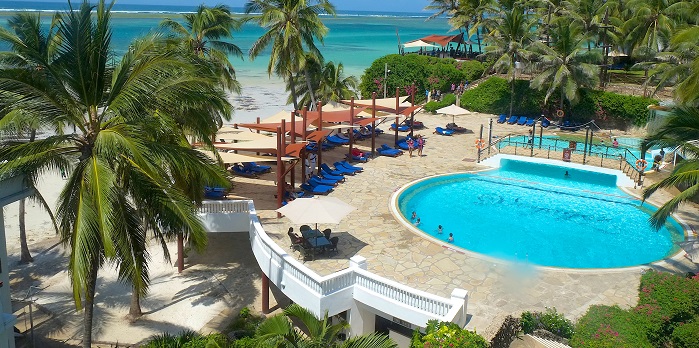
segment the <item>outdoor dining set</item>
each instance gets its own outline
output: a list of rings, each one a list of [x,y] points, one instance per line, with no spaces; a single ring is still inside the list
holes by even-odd
[[[322,231],[322,232],[316,229],[312,229],[307,225],[302,225],[300,228],[301,236],[294,232],[293,227],[290,227],[287,233],[291,241],[290,248],[295,251],[299,251],[304,261],[309,260],[314,260],[316,255],[325,253],[327,251],[331,251],[338,252],[337,247],[339,240],[338,236],[331,237],[332,230],[328,228]]]

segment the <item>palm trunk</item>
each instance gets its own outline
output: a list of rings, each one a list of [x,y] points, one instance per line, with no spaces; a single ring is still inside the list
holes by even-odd
[[[83,340],[82,344],[83,348],[91,348],[92,338],[92,333],[94,310],[94,301],[97,277],[99,266],[99,255],[95,255],[91,257],[92,264],[87,276],[87,282],[85,292],[84,321],[84,327]]]
[[[140,289],[137,289],[135,285],[132,288],[132,293],[130,306],[129,315],[128,314],[129,319],[134,320],[142,316],[142,310],[140,304]]]
[[[311,105],[315,105],[317,104],[313,89],[312,88],[310,72],[309,72],[307,66],[304,70],[306,83],[311,101]]]
[[[564,110],[564,90],[562,85],[561,87],[560,104],[560,110]]]
[[[299,110],[297,97],[296,95],[293,72],[289,71],[289,77],[288,75],[289,80],[291,93],[295,111],[296,110]]]
[[[515,91],[516,71],[516,65],[514,61],[514,54],[512,57],[512,70],[513,76],[512,74],[511,89],[511,94],[508,118],[512,116],[513,112],[513,104],[515,95]]]
[[[20,264],[30,263],[34,261],[27,244],[25,215],[26,216],[26,199],[21,199],[19,203],[19,225],[20,237],[21,251]],[[34,142],[36,135],[36,130],[32,129],[30,133],[30,137],[29,142]]]
[[[482,53],[481,41],[479,31],[480,33],[480,27],[478,27],[476,31],[477,38],[477,42],[479,50],[479,54],[483,54]]]

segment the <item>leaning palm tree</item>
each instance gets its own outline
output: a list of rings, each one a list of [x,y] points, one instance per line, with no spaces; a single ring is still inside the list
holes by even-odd
[[[8,45],[13,50],[0,52],[0,65],[20,71],[37,79],[43,78],[43,71],[49,58],[49,54],[52,44],[48,39],[50,36],[47,31],[42,29],[39,16],[33,16],[25,13],[21,13],[8,20],[8,26],[11,30],[0,28],[0,41]],[[38,123],[39,118],[25,112],[18,111],[0,116],[0,131],[23,137],[28,136],[28,141],[33,142],[36,137],[37,131],[42,125]],[[19,204],[20,263],[27,263],[33,261],[27,242],[26,233],[26,199],[20,199]],[[58,233],[55,219],[48,205],[39,191],[35,190],[30,199],[37,201],[48,213]],[[29,187],[35,187],[35,182],[29,182]]]
[[[55,135],[29,143],[7,142],[0,145],[0,177],[22,174],[35,181],[44,172],[62,170],[69,174],[58,200],[57,217],[61,237],[69,250],[69,271],[76,308],[84,311],[83,347],[90,347],[96,284],[99,269],[107,263],[118,263],[120,280],[134,284],[134,288],[145,294],[149,280],[147,270],[148,257],[143,220],[139,216],[149,216],[164,231],[186,233],[195,248],[203,248],[206,242],[206,234],[195,213],[197,201],[190,192],[184,192],[180,183],[186,181],[198,189],[206,183],[226,185],[223,171],[205,156],[189,147],[177,122],[201,133],[212,133],[219,117],[229,117],[230,107],[215,75],[216,68],[173,50],[167,50],[156,36],[135,41],[121,59],[113,59],[110,47],[110,13],[113,5],[100,1],[95,7],[84,1],[78,9],[65,12],[55,18],[47,40],[58,44],[46,60],[41,55],[27,56],[32,63],[43,64],[40,80],[23,70],[5,66],[0,69],[0,109],[10,114],[28,113],[37,117],[39,123],[49,125],[56,131]],[[73,124],[78,132],[66,135],[63,128]],[[189,119],[181,120],[183,114]]]
[[[531,48],[532,52],[538,53],[538,58],[535,64],[542,71],[531,82],[532,87],[546,90],[545,104],[557,90],[560,94],[559,107],[560,111],[564,109],[564,102],[568,101],[569,105],[575,105],[579,99],[579,92],[581,88],[592,88],[597,84],[598,72],[599,67],[595,63],[599,61],[599,51],[587,51],[583,48],[586,42],[590,40],[590,36],[582,33],[582,27],[570,21],[566,22],[559,21],[550,33],[552,42],[548,45],[538,41],[534,42]]]
[[[183,15],[184,23],[173,19],[167,18],[161,22],[161,27],[169,28],[175,33],[174,41],[182,45],[185,50],[190,50],[198,56],[204,57],[214,63],[219,68],[222,81],[227,88],[236,92],[240,92],[240,86],[235,76],[235,70],[227,56],[231,55],[242,58],[242,52],[237,45],[223,40],[232,38],[232,33],[240,28],[241,23],[234,18],[226,5],[217,5],[213,7],[208,7],[202,4],[198,7],[196,12]]]
[[[670,176],[646,188],[643,193],[644,200],[650,197],[661,188],[670,188],[678,186],[686,186],[684,190],[660,207],[650,218],[651,224],[657,229],[661,228],[673,212],[683,203],[695,198],[699,192],[699,110],[695,107],[680,107],[674,109],[667,118],[665,123],[656,133],[649,136],[642,141],[642,154],[652,147],[673,148],[685,158],[674,169]]]
[[[344,321],[337,324],[331,324],[327,314],[320,321],[313,313],[295,303],[283,310],[283,313],[269,318],[260,324],[255,335],[258,345],[268,347],[305,347],[352,348],[389,348],[396,347],[396,344],[385,335],[374,333],[364,336],[353,337],[343,342],[338,341],[338,334],[350,326]],[[293,323],[299,323],[296,328]]]
[[[274,72],[291,85],[291,91],[295,109],[299,109],[295,89],[294,76],[301,71],[306,56],[305,52],[309,52],[316,57],[323,57],[315,43],[317,39],[321,44],[329,29],[321,22],[320,14],[335,15],[335,7],[327,0],[253,0],[245,3],[245,11],[248,16],[246,20],[256,22],[267,31],[254,42],[250,49],[249,54],[251,59],[257,58],[271,43],[270,59],[267,70],[270,76]]]
[[[511,10],[504,13],[502,17],[489,17],[485,24],[492,30],[485,39],[491,43],[486,48],[485,56],[494,58],[494,62],[489,70],[494,70],[498,72],[505,72],[510,75],[511,93],[508,117],[512,115],[514,99],[514,89],[516,77],[516,62],[525,62],[530,58],[531,53],[528,49],[530,44],[535,40],[535,33],[532,29],[536,23],[529,16],[525,14],[522,8],[515,6]]]

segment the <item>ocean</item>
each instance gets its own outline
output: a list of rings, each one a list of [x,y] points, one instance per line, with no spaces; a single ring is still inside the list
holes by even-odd
[[[320,48],[325,60],[343,64],[346,75],[355,75],[358,79],[376,58],[389,54],[398,53],[399,43],[417,39],[430,34],[449,34],[450,27],[445,18],[437,18],[426,22],[429,12],[414,13],[392,12],[388,13],[356,11],[342,11],[336,17],[324,16],[323,21],[328,28],[329,32]],[[243,90],[240,96],[231,96],[236,110],[232,122],[252,122],[258,117],[264,118],[273,115],[282,109],[292,110],[286,103],[287,96],[280,78],[266,74],[270,55],[263,53],[252,62],[247,56],[243,59],[231,58]],[[194,11],[196,6],[169,6],[122,4],[116,2],[113,11],[112,25],[113,33],[112,44],[117,55],[123,54],[132,40],[156,29],[164,17],[176,18],[180,14]],[[68,3],[0,1],[0,25],[6,25],[8,17],[15,11],[26,10],[48,12],[42,15],[48,24],[52,12],[66,10]],[[263,34],[264,29],[249,22],[233,35],[232,41],[246,54],[255,40]],[[243,8],[232,8],[233,12],[243,14]],[[2,50],[8,49],[0,46]]]

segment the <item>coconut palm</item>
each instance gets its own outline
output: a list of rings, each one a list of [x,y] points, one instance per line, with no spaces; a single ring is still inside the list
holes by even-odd
[[[696,107],[680,107],[674,109],[666,119],[665,123],[656,133],[649,136],[642,141],[642,153],[655,146],[664,148],[668,147],[677,148],[677,152],[684,157],[684,161],[679,162],[670,176],[646,188],[643,193],[644,200],[650,198],[658,189],[682,186],[688,187],[668,201],[653,214],[650,219],[651,224],[657,229],[661,228],[673,212],[684,202],[696,197],[699,192],[699,111]]]
[[[579,92],[581,88],[593,88],[597,83],[599,68],[595,63],[599,61],[599,51],[589,51],[584,49],[584,44],[590,40],[590,36],[583,33],[582,27],[570,21],[566,22],[558,21],[550,33],[552,42],[547,45],[538,41],[532,44],[531,51],[539,54],[535,64],[541,71],[531,82],[532,87],[546,90],[545,104],[557,90],[560,94],[559,109],[563,110],[565,100],[572,106],[579,100]]]
[[[386,335],[374,333],[364,336],[356,336],[342,342],[338,341],[338,334],[350,326],[345,321],[332,325],[327,314],[320,320],[314,316],[311,312],[296,304],[292,304],[283,311],[283,313],[269,318],[259,325],[255,336],[259,345],[269,347],[306,347],[351,348],[384,348],[397,347]]]
[[[291,85],[290,89],[295,109],[299,109],[295,89],[294,76],[302,70],[307,51],[316,57],[323,57],[316,45],[315,40],[322,42],[329,29],[322,23],[319,15],[324,14],[335,15],[335,7],[327,0],[253,0],[246,3],[245,11],[248,16],[247,20],[256,22],[267,31],[254,42],[249,51],[249,55],[252,60],[260,55],[271,44],[270,58],[267,70],[270,77],[273,71]]]
[[[12,51],[6,51],[0,52],[0,64],[8,68],[21,70],[26,74],[31,75],[36,79],[42,78],[44,68],[48,60],[51,43],[47,40],[49,36],[46,31],[41,29],[40,16],[33,16],[25,13],[21,13],[8,20],[8,26],[11,30],[0,28],[0,41],[12,47]],[[33,142],[36,137],[37,129],[42,126],[38,123],[39,118],[24,112],[14,112],[0,117],[0,131],[12,134],[18,137],[28,137],[28,142]],[[26,199],[20,199],[19,207],[20,263],[27,263],[33,261],[27,242],[26,233]],[[39,191],[35,190],[30,199],[39,203],[48,213],[54,226],[58,232],[54,216],[45,200]],[[34,187],[36,183],[29,181],[29,187]]]
[[[662,52],[668,48],[670,39],[673,32],[677,25],[678,21],[690,8],[689,2],[678,0],[630,0],[628,3],[628,8],[633,9],[630,18],[624,23],[623,28],[626,34],[626,39],[630,46],[634,48],[642,46],[650,47],[658,52]]]
[[[223,40],[232,38],[232,33],[240,28],[240,22],[233,18],[229,8],[224,5],[217,5],[213,7],[208,7],[202,4],[198,7],[196,12],[183,14],[184,23],[173,19],[167,18],[161,22],[161,27],[167,28],[173,31],[175,35],[175,42],[182,44],[184,49],[188,50],[215,63],[215,66],[219,67],[222,81],[227,88],[236,92],[240,92],[240,85],[235,77],[235,70],[227,56],[231,55],[242,58],[243,54],[238,46]]]
[[[78,9],[65,12],[56,17],[45,42],[56,42],[55,50],[49,50],[48,59],[41,54],[24,55],[28,62],[41,66],[42,79],[23,70],[4,65],[0,71],[0,109],[10,115],[25,113],[38,118],[38,123],[50,125],[57,134],[29,143],[5,142],[0,147],[0,178],[21,173],[33,180],[48,171],[64,171],[70,174],[58,199],[57,217],[61,238],[70,250],[69,271],[76,308],[84,310],[84,327],[83,346],[89,348],[92,340],[92,324],[97,276],[100,267],[106,263],[119,265],[119,279],[133,284],[144,295],[148,284],[146,237],[142,216],[150,217],[150,224],[157,222],[160,231],[185,233],[195,248],[202,248],[206,242],[206,234],[195,213],[195,203],[202,198],[191,193],[207,183],[226,185],[223,170],[189,146],[181,129],[188,128],[197,134],[214,133],[219,117],[229,117],[230,107],[220,86],[216,68],[173,50],[167,50],[157,37],[149,37],[135,41],[123,57],[114,60],[110,48],[110,12],[113,5],[100,1],[95,7],[84,1]],[[63,128],[73,124],[78,132],[65,135]],[[196,188],[186,192],[181,189],[183,181]]]
[[[491,17],[486,20],[486,26],[492,30],[485,39],[491,43],[486,48],[485,56],[494,58],[494,62],[489,70],[494,70],[498,72],[505,72],[510,75],[511,96],[508,116],[512,115],[514,99],[514,85],[516,78],[515,62],[526,62],[530,57],[531,53],[528,48],[535,38],[535,33],[533,29],[535,22],[528,16],[524,12],[521,8],[515,6],[513,9],[502,14],[502,17]]]
[[[357,93],[358,79],[353,75],[345,76],[344,71],[344,67],[342,63],[335,64],[331,61],[323,66],[322,79],[319,88],[318,95],[320,99],[333,102],[338,102],[349,99],[353,97],[357,97]]]
[[[438,18],[445,16],[449,18],[453,17],[455,12],[460,8],[459,0],[432,0],[429,5],[424,8],[425,11],[435,11],[435,13],[431,15],[427,18],[428,21],[433,19]]]

